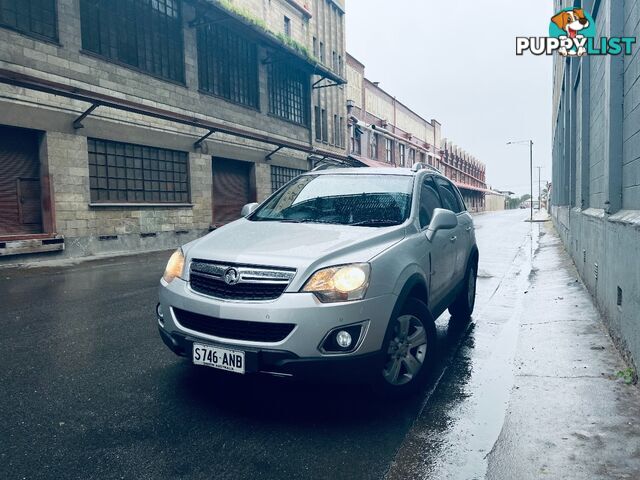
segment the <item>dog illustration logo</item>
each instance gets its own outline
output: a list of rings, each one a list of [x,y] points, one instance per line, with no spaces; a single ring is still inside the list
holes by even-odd
[[[568,48],[564,44],[558,49],[558,53],[563,56],[583,56],[587,54],[587,37],[593,37],[595,34],[595,24],[592,18],[582,8],[574,8],[561,11],[551,18],[550,36],[563,40],[567,39],[575,46]]]

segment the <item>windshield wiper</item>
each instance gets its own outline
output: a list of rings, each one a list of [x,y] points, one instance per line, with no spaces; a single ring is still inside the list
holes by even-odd
[[[395,226],[400,224],[401,222],[394,221],[383,219],[371,219],[358,222],[347,224],[353,226]]]
[[[303,223],[324,224],[341,224],[338,222],[330,221],[326,221],[319,219],[280,219],[276,221],[279,221],[283,223]]]

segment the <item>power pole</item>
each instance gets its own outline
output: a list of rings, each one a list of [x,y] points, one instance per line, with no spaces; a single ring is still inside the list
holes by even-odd
[[[530,194],[531,198],[530,205],[530,221],[533,222],[533,141],[529,139],[530,153]]]
[[[515,141],[511,141],[507,142],[507,145],[521,144],[528,143],[530,148],[530,221],[533,222],[533,144],[533,140],[529,140]]]

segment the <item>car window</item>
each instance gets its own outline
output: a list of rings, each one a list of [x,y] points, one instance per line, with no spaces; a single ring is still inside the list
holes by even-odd
[[[295,223],[320,223],[375,227],[399,225],[409,217],[411,206],[413,183],[413,177],[407,175],[343,174],[316,174],[299,176],[273,195],[247,219],[251,221],[269,221]]]
[[[450,182],[441,178],[436,178],[436,181],[440,189],[439,189],[443,204],[443,208],[448,209],[452,211],[457,214],[463,212],[462,206],[458,199],[453,186]]]
[[[463,212],[468,210],[467,209],[467,208],[463,198],[458,188],[454,186],[453,188],[457,198],[461,206]]]
[[[419,217],[421,229],[427,227],[431,221],[433,214],[434,208],[442,208],[440,197],[438,193],[437,187],[431,177],[429,177],[423,181],[421,188]]]

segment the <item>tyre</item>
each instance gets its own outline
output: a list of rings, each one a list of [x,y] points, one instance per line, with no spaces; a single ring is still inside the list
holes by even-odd
[[[467,269],[463,283],[463,287],[456,298],[456,300],[450,305],[448,309],[452,317],[456,319],[469,319],[473,312],[475,304],[477,277],[477,264],[473,261]]]
[[[404,305],[398,316],[390,321],[383,345],[383,360],[379,370],[375,375],[373,387],[376,392],[385,396],[400,396],[408,394],[414,391],[424,383],[437,352],[437,335],[434,321],[426,305],[422,302],[414,298],[409,298]]]

